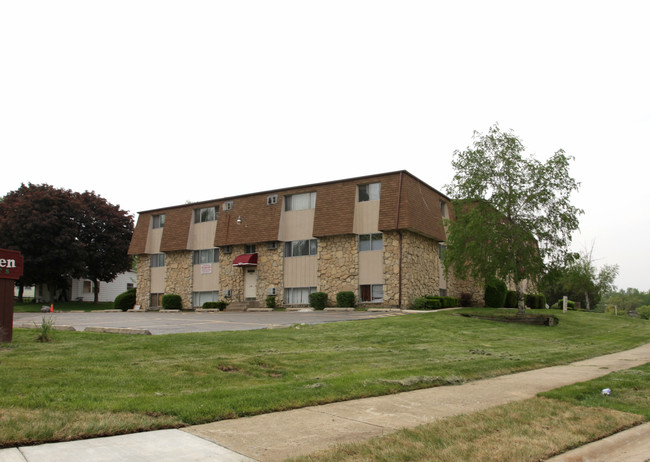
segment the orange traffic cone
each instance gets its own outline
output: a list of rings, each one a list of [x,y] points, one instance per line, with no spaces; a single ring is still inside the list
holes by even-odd
[[[53,306],[53,304],[51,304],[50,308],[50,312],[53,312],[54,311]]]

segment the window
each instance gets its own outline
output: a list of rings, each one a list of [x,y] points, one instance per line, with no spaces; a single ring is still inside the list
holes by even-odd
[[[278,199],[278,195],[276,194],[271,195],[267,196],[267,205],[273,205],[277,204]]]
[[[219,248],[214,248],[210,249],[195,250],[193,253],[193,265],[202,264],[214,263],[219,262]]]
[[[383,246],[382,233],[375,233],[373,234],[367,234],[359,235],[359,251],[383,250]]]
[[[228,201],[223,203],[223,209],[224,211],[228,211],[232,210],[233,206],[233,201]]]
[[[448,218],[448,210],[447,203],[443,201],[440,201],[441,213],[442,217],[444,218]]]
[[[246,244],[244,248],[245,251],[243,252],[246,254],[251,254],[256,253],[256,245]]]
[[[439,295],[442,297],[446,297],[447,295],[447,289],[441,289],[443,288],[439,289]]]
[[[194,210],[194,223],[200,223],[212,221],[216,220],[218,215],[218,206],[214,206],[212,207],[202,208]]]
[[[232,247],[231,245],[228,245],[220,247],[220,252],[224,254],[231,254],[232,252]]]
[[[285,257],[293,257],[302,256],[317,255],[317,239],[310,239],[308,240],[302,240],[290,241],[285,243]]]
[[[209,302],[215,302],[219,301],[219,291],[204,291],[200,292],[192,292],[192,306],[197,307],[202,307],[204,303]]]
[[[359,202],[379,200],[380,198],[381,183],[370,183],[372,184],[359,185],[358,190]]]
[[[153,221],[152,226],[154,229],[159,228],[163,228],[165,223],[165,214],[162,214],[158,215],[153,215],[152,219]]]
[[[439,258],[440,260],[444,260],[446,256],[446,245],[441,243],[439,243]]]
[[[361,302],[379,302],[383,301],[383,284],[374,284],[372,285],[360,285],[360,296]]]
[[[153,307],[161,307],[162,305],[162,298],[164,294],[160,293],[151,293],[150,296],[150,306]]]
[[[130,290],[134,288],[134,284],[132,283],[127,283],[126,288],[126,290]]]
[[[285,304],[291,304],[295,305],[300,304],[309,304],[309,294],[316,292],[316,287],[302,287],[298,288],[285,288]]]
[[[157,254],[151,255],[151,261],[150,265],[152,268],[157,267],[164,267],[165,265],[165,254],[163,253],[159,253],[161,254]]]
[[[316,192],[309,193],[297,194],[285,196],[285,211],[300,210],[311,209],[315,208],[316,200]]]
[[[86,280],[84,280],[83,285],[83,292],[86,293],[92,293],[92,281]]]

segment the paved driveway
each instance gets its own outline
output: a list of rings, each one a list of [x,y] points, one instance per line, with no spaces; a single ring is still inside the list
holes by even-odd
[[[52,316],[56,326],[71,326],[80,331],[90,328],[121,329],[132,329],[147,330],[154,335],[176,333],[223,331],[249,330],[284,327],[299,324],[315,324],[331,322],[360,320],[381,317],[402,315],[404,312],[374,312],[352,311],[339,312],[325,311],[297,312],[143,312],[103,312],[75,312],[45,313],[46,318]],[[14,328],[27,327],[33,328],[40,326],[44,315],[40,313],[14,313]]]

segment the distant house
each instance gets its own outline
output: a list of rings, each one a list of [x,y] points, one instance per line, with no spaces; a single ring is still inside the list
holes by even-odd
[[[136,287],[136,273],[132,271],[128,271],[120,274],[112,282],[100,282],[99,302],[113,302],[116,296],[131,288]],[[80,278],[81,279],[71,279],[65,294],[58,290],[54,298],[57,301],[83,301],[90,302],[94,301],[94,295],[93,282],[89,280]],[[46,302],[50,300],[50,294],[45,284],[35,286],[34,299]]]

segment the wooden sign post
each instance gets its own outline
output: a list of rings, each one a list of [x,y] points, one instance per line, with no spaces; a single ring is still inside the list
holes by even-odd
[[[14,281],[20,278],[23,273],[23,267],[24,261],[22,255],[17,251],[12,250],[0,249],[0,342],[8,343],[12,341],[13,327],[13,311],[14,289]]]

